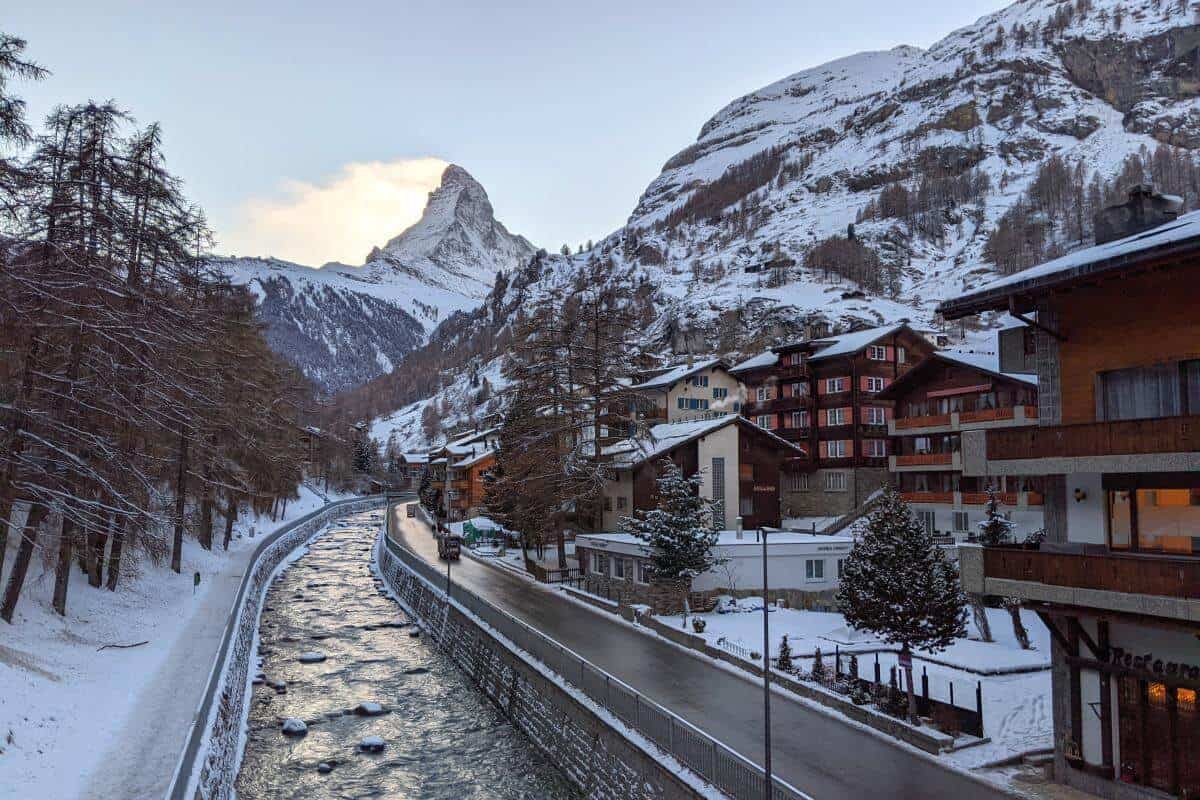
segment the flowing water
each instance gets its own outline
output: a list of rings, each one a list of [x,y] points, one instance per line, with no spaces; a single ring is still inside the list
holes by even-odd
[[[263,683],[255,686],[250,708],[248,741],[236,788],[239,800],[266,800],[272,798],[394,798],[398,800],[519,800],[574,800],[580,796],[563,776],[429,641],[409,635],[416,631],[395,601],[383,595],[369,567],[370,553],[383,521],[383,512],[367,512],[338,520],[269,588],[260,629]],[[308,734],[299,738],[282,735],[281,722],[289,716],[305,720]],[[364,753],[357,746],[366,736],[379,736],[386,742],[382,753]],[[361,716],[352,712],[362,702],[380,703],[386,712],[379,716]],[[298,657],[313,651],[326,656],[321,663],[301,663]],[[271,685],[287,684],[282,694]],[[332,770],[319,772],[322,762]]]

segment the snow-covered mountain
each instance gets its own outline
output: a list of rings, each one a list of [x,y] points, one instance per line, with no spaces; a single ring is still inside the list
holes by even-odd
[[[527,262],[536,250],[524,237],[510,233],[497,221],[485,190],[465,169],[452,164],[445,169],[439,187],[431,192],[421,219],[381,247],[373,248],[361,267],[332,263],[316,269],[273,259],[247,258],[220,258],[213,261],[238,283],[247,283],[259,299],[258,317],[267,325],[268,342],[326,392],[333,393],[357,386],[392,369],[409,351],[424,343],[429,332],[453,313],[477,307],[489,293],[498,273],[511,271]]]
[[[1185,4],[1170,0],[1022,0],[949,35],[926,50],[902,45],[890,51],[861,53],[792,75],[730,102],[703,126],[696,141],[672,157],[642,195],[625,225],[579,257],[551,256],[498,287],[470,325],[442,326],[436,348],[420,354],[432,377],[471,364],[470,373],[498,374],[478,331],[486,326],[493,337],[530,298],[555,286],[567,286],[588,260],[599,260],[653,288],[654,320],[644,328],[644,346],[665,358],[690,353],[739,354],[795,334],[815,315],[836,326],[909,320],[920,326],[937,327],[934,311],[938,301],[994,274],[988,241],[1011,210],[1038,223],[1047,247],[1070,249],[1087,243],[1087,222],[1075,233],[1055,214],[1021,205],[1055,156],[1088,185],[1143,177],[1130,174],[1126,158],[1139,153],[1147,163],[1160,143],[1189,150],[1200,146],[1200,31]],[[476,414],[474,391],[436,377],[437,400],[456,419]],[[420,407],[409,406],[391,417],[403,441],[413,432]],[[393,381],[394,408],[417,398]]]

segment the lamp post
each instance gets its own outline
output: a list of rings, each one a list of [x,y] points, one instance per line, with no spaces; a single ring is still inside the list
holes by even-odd
[[[764,788],[764,797],[768,800],[773,799],[772,774],[772,761],[770,703],[770,643],[769,632],[767,540],[766,529],[760,526],[759,533],[762,547],[763,616],[763,679],[764,701],[764,747],[765,751],[764,766],[765,777]]]

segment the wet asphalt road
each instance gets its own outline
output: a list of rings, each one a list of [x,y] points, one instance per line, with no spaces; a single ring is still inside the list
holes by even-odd
[[[594,611],[563,598],[559,593],[492,566],[465,557],[452,566],[452,579],[540,630],[760,765],[763,759],[763,698],[761,684],[692,656],[675,645],[637,631],[601,611]],[[818,800],[860,800],[864,798],[979,799],[990,800],[1013,797],[1000,789],[939,765],[923,754],[779,695],[772,695],[773,769],[777,775]],[[393,536],[431,563],[440,565],[429,527],[420,520],[407,518],[402,504],[390,509]]]

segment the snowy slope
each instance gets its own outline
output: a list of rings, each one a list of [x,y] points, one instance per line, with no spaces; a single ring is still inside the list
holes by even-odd
[[[523,237],[511,234],[495,218],[486,192],[463,168],[451,164],[444,172],[440,186],[431,193],[421,219],[380,248],[373,249],[362,267],[331,263],[317,269],[279,260],[250,258],[214,259],[214,263],[230,275],[235,282],[248,284],[259,300],[259,316],[267,325],[270,344],[330,394],[356,386],[391,370],[407,353],[424,342],[429,332],[452,313],[477,307],[489,292],[498,272],[509,272],[528,261],[536,249]]]

